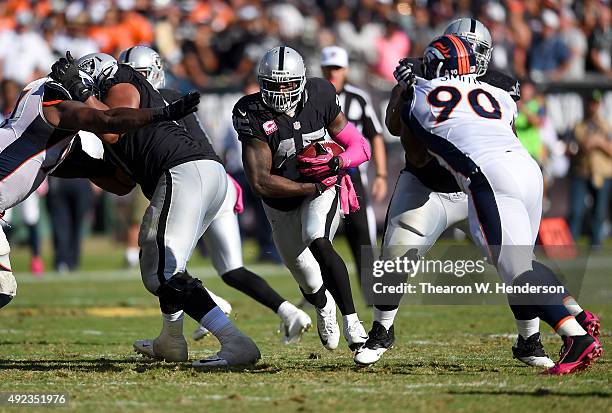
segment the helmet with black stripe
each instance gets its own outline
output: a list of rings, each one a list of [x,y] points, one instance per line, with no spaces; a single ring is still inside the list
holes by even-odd
[[[493,47],[491,34],[484,24],[477,20],[472,18],[460,18],[450,23],[445,29],[444,34],[454,34],[464,38],[471,44],[476,57],[478,69],[477,73],[479,77],[486,73],[491,57]]]
[[[119,57],[118,62],[122,64],[127,64],[143,75],[152,86],[156,89],[163,88],[165,83],[165,76],[161,56],[154,50],[145,46],[135,46],[122,51]]]
[[[305,88],[306,80],[306,69],[302,58],[300,54],[292,48],[285,46],[280,46],[269,50],[261,59],[258,69],[257,77],[263,101],[266,105],[279,112],[288,112],[294,109],[301,99]]]
[[[454,35],[443,35],[433,40],[427,47],[424,52],[423,64],[424,66],[424,75],[426,79],[432,79],[444,76],[457,76],[462,75],[475,74],[477,70],[476,65],[476,58],[469,42],[464,38]]]

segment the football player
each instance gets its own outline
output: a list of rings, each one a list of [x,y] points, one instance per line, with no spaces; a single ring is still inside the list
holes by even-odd
[[[564,302],[567,297],[563,287],[549,268],[533,259],[533,249],[539,228],[542,210],[543,179],[540,168],[516,138],[513,123],[517,113],[516,104],[507,92],[478,80],[476,58],[469,41],[456,35],[445,35],[434,40],[424,51],[424,78],[416,78],[409,90],[409,98],[401,112],[402,124],[418,137],[428,150],[454,177],[461,190],[468,195],[468,219],[472,238],[495,266],[504,284],[514,287],[536,286],[544,293],[530,294],[509,294],[509,301],[531,319],[539,317],[549,324],[564,340],[559,362],[545,372],[557,375],[566,374],[585,369],[604,353],[599,340],[579,323],[566,307]]]
[[[339,223],[341,204],[345,213],[356,208],[356,198],[349,177],[343,172],[370,159],[370,149],[366,140],[342,113],[333,85],[326,80],[318,78],[306,79],[305,66],[299,53],[289,47],[281,46],[268,51],[261,60],[257,74],[260,92],[245,96],[238,101],[233,110],[233,122],[243,149],[243,161],[247,178],[254,192],[262,197],[267,216],[271,224],[275,243],[284,262],[298,283],[305,299],[316,307],[317,325],[322,344],[328,349],[336,349],[339,341],[339,329],[336,319],[336,301],[343,316],[344,334],[350,348],[354,350],[362,345],[367,337],[355,310],[346,265],[332,246],[332,240]],[[304,153],[314,143],[323,143],[328,132],[331,139],[344,147],[344,152],[337,155],[324,151],[320,155],[309,156]]]
[[[401,109],[409,96],[410,80],[414,75],[423,76],[422,59],[412,58],[401,61],[394,74],[399,83],[394,88],[387,109],[385,123],[392,134],[400,136],[405,152],[406,166],[399,176],[388,210],[383,240],[382,255],[387,258],[403,256],[411,248],[416,248],[416,256],[424,256],[439,237],[447,228],[456,227],[469,234],[467,195],[462,192],[451,174],[445,169],[427,152],[425,147],[409,129],[402,126],[400,117]],[[445,34],[456,34],[467,40],[475,50],[478,79],[508,92],[516,102],[520,98],[520,86],[517,79],[489,68],[492,46],[491,36],[487,28],[478,20],[467,18],[452,21],[445,30]],[[539,367],[550,367],[555,364],[546,354],[540,339],[539,318],[526,315],[522,306],[512,306],[519,335],[512,351],[515,358],[529,365]],[[374,306],[373,325],[367,342],[356,356],[355,361],[362,365],[375,363],[394,342],[393,322],[397,311],[398,305]],[[571,297],[567,297],[568,308],[588,331],[599,331],[599,319],[593,314],[580,308]]]
[[[147,290],[158,297],[164,320],[160,340],[153,341],[153,351],[165,359],[173,361],[188,359],[187,348],[182,331],[182,320],[185,313],[202,325],[221,342],[221,350],[214,356],[193,362],[194,367],[218,367],[252,365],[260,359],[260,353],[254,342],[238,330],[213,300],[200,281],[187,273],[186,264],[197,242],[220,209],[225,199],[228,182],[224,168],[209,142],[191,136],[182,126],[175,122],[162,122],[153,127],[140,128],[123,136],[118,135],[104,136],[111,144],[105,145],[104,152],[110,162],[121,168],[135,183],[139,184],[150,203],[144,215],[139,238],[141,251],[140,264],[143,282]],[[123,106],[137,108],[157,106],[165,101],[162,97],[141,74],[128,65],[118,65],[114,58],[101,52],[82,56],[76,63],[71,58],[61,58],[54,66],[53,76],[65,86],[70,86],[73,77],[63,74],[69,69],[77,66],[93,78],[101,100],[90,99],[86,103],[95,107],[112,107]]]
[[[74,101],[75,96],[86,102],[93,99],[91,90],[83,84],[83,78],[92,81],[88,76],[74,67],[71,72],[73,85],[69,89],[48,77],[33,81],[24,88],[15,104],[13,111],[0,127],[0,219],[6,210],[20,203],[36,190],[46,177],[60,164],[70,151],[74,138],[79,130],[93,131],[100,134],[111,133],[121,133],[153,123],[179,119],[188,113],[195,110],[199,101],[199,94],[189,94],[166,106],[163,101],[144,109],[123,108],[95,110],[78,101]],[[16,294],[16,281],[12,273],[9,257],[10,247],[2,229],[0,227],[0,308],[8,304]]]
[[[221,208],[204,233],[204,239],[216,271],[227,284],[251,297],[277,314],[281,321],[281,329],[284,343],[289,344],[299,341],[302,335],[312,324],[309,316],[279,295],[263,278],[245,268],[243,264],[241,239],[237,215],[242,209],[241,187],[228,175],[232,184],[227,186],[227,193]],[[122,52],[117,60],[121,64],[127,64],[143,75],[165,100],[172,101],[179,93],[171,89],[164,88],[165,75],[161,58],[155,50],[145,46],[134,46]],[[210,141],[195,114],[192,114],[179,121],[192,136],[203,140]],[[133,345],[137,351],[149,356],[160,357],[154,353],[153,340],[139,340]],[[193,338],[197,340],[209,333],[202,325],[193,332]],[[211,295],[214,301],[219,305],[219,298]]]

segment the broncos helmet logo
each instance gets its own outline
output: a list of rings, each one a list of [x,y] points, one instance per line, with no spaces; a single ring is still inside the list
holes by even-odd
[[[442,42],[438,41],[436,42],[434,42],[431,46],[435,48],[439,51],[441,52],[442,56],[446,58],[450,58],[451,57],[450,52],[450,47],[445,46]]]
[[[443,35],[433,40],[425,50],[424,57],[424,62],[427,76],[431,79],[442,76],[455,76],[476,73],[476,58],[473,49],[468,41],[456,35]]]

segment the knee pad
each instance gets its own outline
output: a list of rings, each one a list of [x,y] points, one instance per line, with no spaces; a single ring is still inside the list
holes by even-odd
[[[159,298],[162,311],[167,314],[174,313],[183,309],[184,304],[189,301],[190,297],[195,290],[199,288],[203,289],[202,283],[199,279],[191,277],[187,272],[182,272],[174,275],[157,289],[156,294]]]

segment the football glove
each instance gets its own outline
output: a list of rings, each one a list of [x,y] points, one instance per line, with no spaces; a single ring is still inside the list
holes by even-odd
[[[196,91],[192,91],[173,101],[169,104],[163,107],[155,108],[153,110],[153,121],[176,121],[197,110],[200,100],[200,93]]]
[[[91,89],[83,83],[82,79],[79,73],[79,69],[69,51],[66,51],[66,57],[61,58],[52,65],[50,77],[66,88],[71,95],[73,99],[85,102],[94,93]]]
[[[317,155],[316,157],[311,157],[303,155],[297,155],[298,167],[298,171],[304,176],[310,177],[318,179],[328,176],[334,173],[330,165],[335,157],[332,153],[326,152],[326,153]]]
[[[398,65],[395,69],[393,74],[397,82],[405,91],[412,87],[416,83],[416,78],[413,69],[413,65],[409,62],[407,58],[403,58],[405,59],[400,60]]]
[[[317,196],[321,195],[324,192],[336,184],[338,180],[338,175],[332,175],[334,176],[329,176],[322,179],[318,182],[315,183],[316,193]]]

